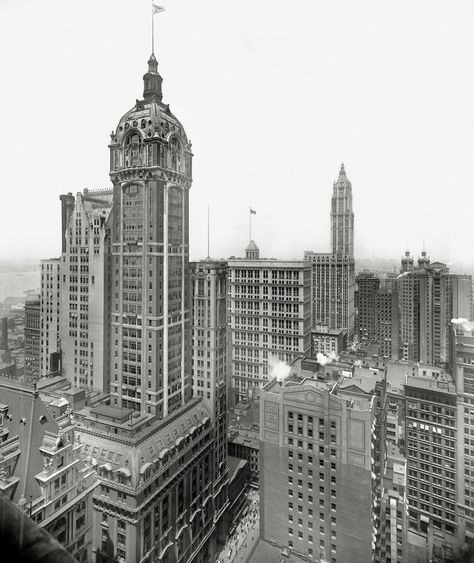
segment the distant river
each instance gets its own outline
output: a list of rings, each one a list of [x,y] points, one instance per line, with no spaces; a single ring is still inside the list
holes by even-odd
[[[37,292],[39,290],[40,280],[40,270],[19,273],[0,273],[0,302],[9,297],[21,297],[21,301],[24,301],[26,293],[32,290]]]

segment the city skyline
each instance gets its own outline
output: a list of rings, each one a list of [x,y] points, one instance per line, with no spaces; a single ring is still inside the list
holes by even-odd
[[[329,251],[329,199],[342,161],[353,186],[355,222],[355,257],[399,257],[407,246],[416,257],[424,245],[431,256],[448,261],[470,261],[466,232],[472,200],[467,178],[472,177],[471,153],[474,146],[473,78],[463,70],[472,64],[473,54],[467,28],[473,8],[465,1],[447,14],[440,3],[398,4],[396,8],[384,8],[373,2],[325,7],[304,3],[292,12],[282,3],[240,4],[238,12],[212,1],[197,5],[176,0],[157,16],[155,49],[163,79],[164,102],[178,108],[197,155],[191,199],[191,260],[207,256],[207,205],[211,211],[211,257],[241,256],[247,243],[248,206],[257,211],[252,232],[263,256],[302,259],[304,250]],[[75,12],[57,2],[44,7],[28,3],[28,11],[8,2],[2,6],[2,47],[15,44],[15,54],[3,63],[8,87],[2,91],[3,105],[8,108],[2,152],[10,166],[5,172],[6,197],[1,218],[5,232],[16,232],[15,244],[2,242],[0,254],[3,258],[59,256],[58,233],[60,229],[60,193],[112,187],[108,178],[108,134],[119,115],[140,88],[140,75],[151,50],[150,34],[132,31],[148,29],[150,14],[148,2],[133,5],[134,20],[131,26],[129,1],[85,4]],[[36,170],[34,177],[17,174],[25,163],[23,134],[32,124],[20,126],[19,115],[33,101],[37,108],[34,127],[42,138],[39,148],[28,152],[28,168]],[[22,207],[22,221],[9,209]],[[277,237],[284,223],[286,237]],[[120,38],[133,37],[131,45]],[[123,87],[112,86],[118,79]]]

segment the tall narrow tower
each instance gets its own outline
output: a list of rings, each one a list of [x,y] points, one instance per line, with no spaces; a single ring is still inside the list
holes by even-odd
[[[351,182],[347,179],[344,167],[342,163],[338,179],[333,185],[333,193],[331,203],[331,250],[332,254],[345,255],[349,257],[354,257],[354,215],[352,207],[352,189]]]
[[[156,58],[153,53],[148,62],[148,71],[144,76],[144,95],[121,119],[111,138],[110,176],[113,184],[113,217],[111,239],[111,341],[111,394],[114,405],[147,413],[163,418],[186,402],[192,395],[191,360],[190,292],[188,271],[189,251],[189,191],[192,181],[192,160],[191,145],[181,124],[162,100],[162,82]]]

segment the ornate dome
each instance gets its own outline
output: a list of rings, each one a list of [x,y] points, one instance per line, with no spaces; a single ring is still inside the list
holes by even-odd
[[[128,134],[134,132],[139,132],[143,139],[160,139],[167,142],[174,135],[178,136],[183,145],[183,150],[190,150],[191,146],[182,125],[170,110],[169,105],[163,103],[161,87],[162,79],[158,72],[158,64],[153,53],[148,62],[148,71],[144,76],[144,100],[136,100],[135,105],[121,118],[115,131],[111,135],[111,143],[120,145]]]

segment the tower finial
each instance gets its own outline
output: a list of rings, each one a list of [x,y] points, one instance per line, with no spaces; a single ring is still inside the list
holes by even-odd
[[[341,166],[339,176],[344,176],[344,178],[346,174],[345,171],[344,164],[342,161]]]

